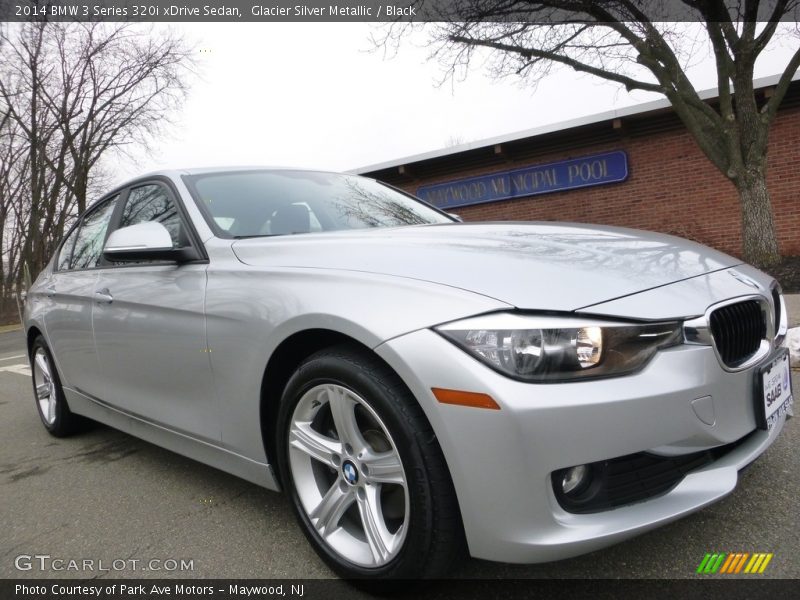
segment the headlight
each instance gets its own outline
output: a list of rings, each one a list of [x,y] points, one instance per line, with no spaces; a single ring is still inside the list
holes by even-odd
[[[438,333],[492,368],[508,376],[528,381],[543,382],[563,381],[623,375],[639,369],[661,348],[681,343],[682,337],[681,322],[668,322],[641,324],[566,317],[524,315],[511,313],[497,313],[449,323],[435,328]]]

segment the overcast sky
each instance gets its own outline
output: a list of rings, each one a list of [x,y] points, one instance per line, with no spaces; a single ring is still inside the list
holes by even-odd
[[[514,79],[495,81],[476,68],[465,81],[436,87],[442,73],[439,65],[428,59],[429,50],[421,47],[426,38],[423,33],[402,46],[399,54],[387,60],[380,52],[370,52],[369,36],[376,25],[335,23],[185,24],[176,28],[197,45],[202,79],[196,80],[175,128],[156,142],[152,154],[137,153],[135,161],[123,159],[113,165],[118,182],[154,169],[227,165],[271,165],[346,170],[445,147],[456,141],[468,142],[576,118],[660,98],[648,93],[629,94],[618,86],[565,70],[551,75],[534,90]],[[790,45],[767,54],[758,65],[756,77],[777,74],[787,62]],[[699,56],[691,74],[700,89],[715,87],[713,66],[708,56]]]

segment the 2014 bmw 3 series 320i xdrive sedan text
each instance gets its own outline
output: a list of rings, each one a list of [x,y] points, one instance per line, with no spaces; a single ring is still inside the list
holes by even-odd
[[[165,171],[140,178],[110,192],[78,219],[26,296],[25,319],[36,403],[43,425],[56,437],[76,431],[81,418],[94,419],[289,496],[301,527],[320,556],[342,577],[403,578],[442,576],[461,547],[478,558],[512,562],[550,561],[595,550],[667,523],[724,497],[736,487],[738,472],[771,446],[792,411],[786,312],[780,289],[771,277],[718,251],[674,237],[620,228],[558,223],[466,223],[371,179],[323,172],[271,169]]]

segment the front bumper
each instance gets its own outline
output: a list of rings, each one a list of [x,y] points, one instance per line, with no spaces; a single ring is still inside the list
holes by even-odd
[[[431,330],[421,330],[390,340],[375,349],[399,374],[419,400],[438,437],[456,489],[471,555],[489,560],[526,563],[549,561],[578,555],[618,542],[676,519],[724,497],[736,487],[738,471],[758,457],[777,438],[785,422],[784,416],[770,432],[756,429],[753,381],[755,368],[733,373],[722,370],[711,346],[681,346],[659,352],[643,370],[627,377],[558,384],[532,384],[515,381],[494,372]],[[635,504],[591,514],[576,514],[565,511],[557,502],[551,486],[551,473],[562,468],[648,451],[664,455],[686,454],[740,440],[739,444],[721,458],[688,475],[666,494]],[[431,392],[432,386],[490,394],[501,407],[500,411],[439,404]],[[711,426],[699,418],[691,404],[695,399],[711,395],[714,411]]]

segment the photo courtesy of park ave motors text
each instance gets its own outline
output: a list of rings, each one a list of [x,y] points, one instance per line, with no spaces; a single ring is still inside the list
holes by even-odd
[[[0,587],[12,597],[170,595],[361,596],[414,587],[446,594],[441,579],[513,581],[496,595],[536,590],[536,580],[648,579],[699,588],[743,577],[768,594],[800,575],[797,504],[800,479],[794,393],[800,350],[800,3],[775,0],[567,2],[409,0],[362,10],[354,3],[254,6],[218,0],[176,16],[166,1],[134,16],[118,2],[21,0],[0,10],[0,483],[3,495]]]

